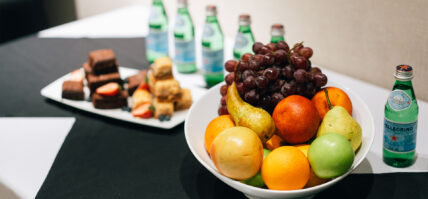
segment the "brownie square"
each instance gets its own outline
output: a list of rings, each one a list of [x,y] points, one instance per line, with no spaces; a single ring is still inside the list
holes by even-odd
[[[82,67],[84,70],[85,74],[85,78],[89,77],[88,76],[88,74],[92,74],[92,69],[89,64],[90,63],[86,62],[84,63],[83,63]]]
[[[116,60],[114,53],[112,49],[99,49],[101,50],[91,51],[89,54],[89,64],[92,69],[92,73],[96,75],[105,74],[114,72],[118,72],[118,68]]]
[[[134,92],[142,82],[146,80],[147,72],[147,70],[143,70],[138,73],[138,74],[128,77],[128,91],[129,95],[132,95]]]
[[[119,108],[125,106],[127,106],[128,103],[127,102],[128,95],[126,91],[120,91],[119,93],[114,96],[105,96],[95,93],[93,94],[92,98],[92,102],[95,108],[102,109],[110,109]]]
[[[91,94],[94,93],[97,88],[107,83],[111,82],[115,82],[121,84],[119,85],[123,85],[123,82],[118,72],[114,73],[112,73],[100,75],[88,74],[87,80],[88,82],[88,86],[91,92]]]
[[[83,82],[81,81],[73,81],[67,80],[69,81],[64,81],[62,87],[62,98],[64,98],[74,100],[83,100],[84,98]]]

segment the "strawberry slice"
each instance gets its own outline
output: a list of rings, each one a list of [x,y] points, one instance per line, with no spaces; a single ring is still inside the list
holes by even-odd
[[[152,105],[149,103],[144,103],[133,109],[132,112],[131,112],[134,117],[147,118],[149,118],[153,116]]]
[[[141,82],[138,88],[139,89],[145,90],[149,90],[149,87],[148,80],[146,77],[145,80]]]
[[[120,92],[120,87],[118,83],[114,82],[110,82],[96,89],[96,93],[101,95],[108,96],[113,96]]]

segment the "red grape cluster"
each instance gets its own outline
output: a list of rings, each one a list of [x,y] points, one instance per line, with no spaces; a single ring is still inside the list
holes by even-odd
[[[306,47],[301,43],[297,43],[291,50],[285,41],[280,41],[275,44],[271,43],[264,45],[259,42],[254,43],[253,48],[254,55],[250,53],[244,54],[240,60],[228,60],[225,64],[225,69],[229,72],[225,78],[226,84],[220,87],[220,92],[223,97],[221,99],[221,104],[218,110],[219,115],[228,114],[226,103],[227,88],[235,81],[237,89],[243,100],[254,106],[262,108],[270,113],[279,102],[286,97],[292,95],[300,95],[311,99],[327,82],[327,76],[321,72],[320,68],[311,66],[310,58],[312,57],[313,51],[310,47]]]

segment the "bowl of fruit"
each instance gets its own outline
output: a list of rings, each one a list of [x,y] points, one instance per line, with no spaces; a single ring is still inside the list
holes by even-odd
[[[311,66],[309,59],[312,55],[312,49],[298,42],[291,50],[285,42],[264,45],[256,41],[253,47],[254,54],[244,54],[240,60],[230,60],[225,63],[225,67],[228,72],[224,82],[212,88],[192,106],[185,121],[185,137],[191,152],[202,165],[220,180],[251,198],[293,198],[310,197],[342,180],[360,164],[368,153],[374,137],[374,124],[372,116],[365,102],[348,88],[337,82],[329,82],[319,67]]]

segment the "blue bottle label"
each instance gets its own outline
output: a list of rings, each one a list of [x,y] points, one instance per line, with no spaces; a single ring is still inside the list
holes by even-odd
[[[391,121],[385,118],[384,123],[384,145],[383,147],[387,150],[395,152],[410,152],[415,150],[416,144],[417,121],[409,123],[399,123]]]
[[[240,32],[236,35],[234,47],[236,49],[240,49],[246,47],[249,42],[248,40],[243,33]]]
[[[149,20],[149,22],[155,22],[159,20],[160,20],[161,16],[162,9],[161,8],[156,6],[152,6],[150,9]]]
[[[203,29],[203,33],[202,38],[204,38],[204,39],[212,37],[214,35],[214,31],[213,27],[210,26],[212,25],[206,24],[205,24]]]
[[[180,28],[184,26],[185,25],[185,21],[183,16],[179,14],[176,16],[175,27],[176,28]]]
[[[193,39],[189,41],[185,41],[177,39],[175,39],[175,60],[177,64],[195,63],[195,43],[194,39]]]
[[[411,98],[410,97],[405,91],[397,89],[397,90],[392,91],[389,97],[388,98],[388,103],[390,107],[394,110],[399,111],[409,108],[412,102]]]
[[[167,31],[163,31],[151,29],[149,29],[149,33],[146,39],[146,42],[147,50],[152,51],[159,53],[163,53],[167,54],[168,52],[168,33]]]
[[[224,57],[223,49],[217,50],[212,50],[205,48],[202,49],[203,69],[208,73],[218,73],[223,71],[223,65]]]

